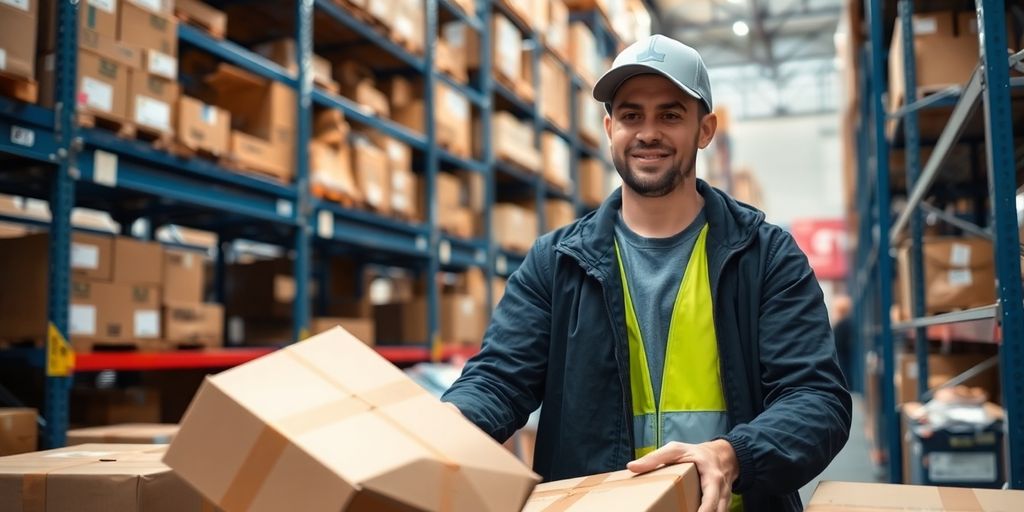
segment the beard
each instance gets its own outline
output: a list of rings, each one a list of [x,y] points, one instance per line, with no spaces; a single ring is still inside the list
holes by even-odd
[[[650,144],[636,143],[630,145],[626,150],[620,153],[613,152],[612,160],[617,172],[626,186],[639,195],[646,197],[662,197],[670,193],[677,188],[680,184],[693,175],[696,161],[696,150],[687,162],[684,156],[680,156],[669,147],[658,144]],[[627,163],[627,155],[636,150],[642,150],[665,151],[674,155],[668,167],[656,174],[641,171]]]

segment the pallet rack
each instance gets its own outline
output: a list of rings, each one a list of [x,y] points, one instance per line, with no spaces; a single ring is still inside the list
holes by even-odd
[[[0,97],[0,157],[6,161],[0,176],[0,192],[48,200],[51,212],[47,314],[49,325],[46,349],[0,349],[0,363],[36,367],[46,374],[41,416],[46,420],[41,440],[45,447],[63,446],[68,422],[69,395],[75,368],[66,365],[69,304],[71,209],[78,205],[110,212],[127,235],[134,220],[147,219],[150,238],[160,225],[175,224],[216,232],[214,298],[224,302],[226,256],[234,240],[250,240],[280,246],[292,255],[296,297],[306,297],[312,278],[326,279],[326,269],[315,269],[315,254],[329,255],[338,250],[355,251],[376,262],[403,266],[432,275],[441,270],[457,271],[472,267],[484,268],[489,286],[494,275],[509,276],[525,256],[498,248],[490,234],[490,208],[497,200],[496,176],[506,174],[534,191],[541,233],[544,225],[544,198],[571,199],[579,214],[585,211],[576,190],[567,193],[548,188],[541,177],[517,171],[497,161],[491,146],[491,116],[499,96],[522,108],[519,115],[532,119],[539,145],[541,130],[553,131],[570,143],[573,182],[581,155],[600,159],[611,169],[602,152],[579,141],[575,91],[589,87],[562,61],[563,70],[571,76],[569,98],[571,127],[567,133],[544,120],[535,103],[523,102],[495,82],[491,72],[492,38],[485,22],[493,11],[510,13],[502,0],[477,0],[476,13],[466,13],[452,0],[425,0],[425,50],[420,57],[405,50],[330,0],[301,0],[272,6],[294,23],[298,69],[295,75],[237,43],[214,38],[187,24],[179,24],[179,43],[261,76],[287,85],[297,90],[297,135],[294,183],[280,184],[237,173],[202,159],[173,156],[139,141],[121,139],[108,132],[76,126],[74,115],[78,13],[77,0],[58,1],[55,109],[49,109]],[[434,197],[435,177],[444,169],[457,169],[482,174],[486,185],[485,234],[469,241],[444,235],[438,230],[436,204],[430,199],[423,223],[405,223],[310,197],[308,151],[313,106],[341,110],[346,118],[405,143],[421,154],[427,199]],[[315,45],[314,28],[325,17],[404,64],[403,73],[423,77],[426,108],[424,134],[415,133],[392,121],[366,114],[354,101],[313,87],[310,59]],[[464,94],[482,119],[480,159],[461,159],[435,144],[433,94],[438,80]],[[225,349],[207,353],[127,354],[77,354],[77,371],[231,367],[263,354],[263,349]],[[433,63],[440,16],[463,21],[480,36],[480,70],[478,79],[465,86],[437,72]],[[436,286],[427,286],[429,339],[417,345],[377,347],[380,353],[394,362],[406,364],[473,352],[442,347],[437,339],[439,299]],[[595,12],[585,18],[600,38],[603,51],[613,53],[622,45]],[[293,304],[293,340],[307,335],[312,303],[299,300]],[[538,72],[541,51],[534,51],[532,60],[534,88],[541,95]],[[540,37],[529,26],[519,25],[534,48],[543,48]]]
[[[895,333],[912,333],[916,340],[917,388],[923,400],[928,392],[928,348],[926,327],[985,320],[997,322],[1001,336],[999,355],[1003,403],[1006,415],[1007,483],[1010,488],[1024,489],[1024,304],[1022,300],[1020,258],[1021,250],[1015,204],[1018,167],[1013,128],[1022,126],[1020,119],[1014,120],[1014,90],[1024,87],[1024,79],[1010,76],[1010,69],[1024,70],[1024,51],[1007,58],[1006,7],[1011,4],[1002,0],[976,0],[980,47],[979,65],[965,86],[917,99],[912,15],[915,7],[935,10],[937,2],[902,0],[863,0],[868,38],[864,48],[859,49],[861,74],[857,136],[857,210],[861,216],[858,228],[855,273],[851,278],[856,329],[863,346],[878,359],[879,372],[866,378],[873,379],[881,392],[881,406],[876,427],[876,444],[886,455],[889,481],[899,483],[902,477],[900,426],[894,383],[898,339]],[[968,233],[979,234],[994,241],[997,303],[986,307],[926,317],[922,257],[922,211],[932,215]],[[945,214],[924,201],[943,179],[942,168],[955,144],[972,144],[985,150],[988,189],[980,193],[965,189],[960,194],[976,202],[980,226]],[[886,88],[887,27],[895,23],[897,11],[901,22],[906,96],[905,106],[894,112],[887,112],[882,103]],[[894,278],[891,249],[905,237],[910,247],[912,320],[894,324],[890,319]],[[903,147],[908,198],[893,222],[893,205],[890,187],[890,148]],[[945,109],[950,117],[936,140],[925,140],[920,133],[919,113]],[[931,157],[921,166],[920,151],[922,145],[932,145]],[[975,138],[965,133],[971,120],[982,128]],[[892,121],[898,124],[894,134],[887,135],[885,126]],[[964,377],[985,370],[984,363],[960,376]],[[982,105],[984,115],[976,113]]]

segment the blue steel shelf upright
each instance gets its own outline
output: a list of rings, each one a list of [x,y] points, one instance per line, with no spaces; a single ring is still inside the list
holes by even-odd
[[[1024,61],[1024,51],[1008,57],[1005,13],[1009,3],[1002,0],[975,0],[980,48],[978,66],[969,81],[958,91],[947,91],[926,99],[917,99],[912,18],[915,7],[929,2],[864,0],[868,42],[859,50],[862,71],[857,136],[857,205],[861,216],[855,257],[857,273],[851,277],[857,334],[877,361],[878,375],[867,375],[882,393],[875,442],[887,456],[888,480],[899,483],[902,478],[902,447],[894,384],[897,349],[902,340],[893,333],[912,333],[915,340],[919,398],[928,398],[928,346],[925,327],[994,318],[1000,327],[999,364],[1006,421],[1007,483],[1010,488],[1024,489],[1024,305],[1021,288],[1020,243],[1015,202],[1017,182],[1012,90],[1024,87],[1024,78],[1010,76],[1010,70]],[[990,306],[926,317],[922,256],[922,211],[931,214],[965,232],[986,237],[994,242],[997,303]],[[981,205],[988,204],[988,226],[980,226],[944,214],[926,201],[933,186],[942,181],[942,168],[955,145],[965,143],[964,131],[980,106],[988,190],[982,197],[971,198]],[[882,101],[887,88],[887,56],[886,24],[897,11],[902,37],[904,69],[906,105],[894,112],[887,112]],[[890,318],[894,273],[891,254],[895,245],[906,242],[909,248],[912,320],[893,324]],[[893,221],[894,204],[891,200],[889,151],[898,142],[903,144],[908,199]],[[952,105],[952,111],[926,162],[920,158],[922,139],[919,113]],[[892,140],[885,132],[889,121],[902,128]],[[981,364],[964,375],[984,370]]]

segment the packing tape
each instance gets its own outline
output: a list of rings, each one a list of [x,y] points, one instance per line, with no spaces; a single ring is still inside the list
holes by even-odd
[[[320,427],[336,423],[359,414],[366,413],[426,394],[423,389],[410,380],[404,379],[383,385],[357,395],[340,382],[303,358],[286,349],[279,353],[286,354],[349,396],[299,412],[264,426],[218,504],[226,510],[246,510],[250,508],[255,497],[276,465],[289,442],[280,430],[300,435]],[[409,429],[384,414],[381,418],[420,444],[440,460],[445,470],[442,474],[440,512],[453,510],[455,475],[460,467],[438,449]]]
[[[980,512],[984,510],[977,498],[973,490],[968,488],[959,488],[939,487],[937,490],[944,510],[951,511],[963,511]]]
[[[639,475],[625,479],[607,482],[612,473],[606,473],[587,477],[573,488],[534,492],[530,499],[557,496],[562,497],[545,508],[541,512],[563,512],[567,511],[587,494],[596,489],[607,490],[648,484],[657,481],[675,482],[682,479],[682,475],[670,474],[657,475],[655,474]],[[673,486],[677,488],[675,492],[680,503],[680,510],[685,510],[685,499],[681,486]]]
[[[89,465],[100,462],[99,458],[91,457],[85,460],[76,460],[54,466],[44,471],[26,473],[22,479],[22,512],[47,512],[46,498],[47,480],[50,473]],[[120,454],[117,460],[127,459],[130,454]]]

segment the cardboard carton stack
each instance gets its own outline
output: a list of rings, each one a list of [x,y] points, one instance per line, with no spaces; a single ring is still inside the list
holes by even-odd
[[[177,104],[176,117],[176,129],[178,149],[182,152],[206,156],[218,160],[228,155],[231,147],[231,113],[215,105],[208,104],[196,98],[182,94]]]
[[[578,183],[580,200],[583,204],[590,207],[595,207],[601,204],[609,192],[607,189],[607,174],[605,166],[600,160],[590,158],[580,159],[578,173],[579,185]]]
[[[557,127],[565,131],[569,130],[569,124],[570,79],[562,63],[550,54],[543,54],[540,65],[541,101],[541,115]]]
[[[531,124],[516,117],[511,113],[506,111],[495,111],[492,117],[492,138],[493,150],[496,158],[513,164],[525,170],[535,173],[539,173],[543,166],[543,158],[541,153],[536,147],[534,130]]]
[[[469,79],[468,73],[469,65],[468,53],[470,45],[469,37],[478,37],[472,29],[462,21],[456,20],[443,24],[437,42],[435,61],[439,71],[447,74],[460,83],[468,83]]]
[[[996,302],[994,283],[995,278],[993,246],[991,241],[978,238],[956,237],[926,237],[923,242],[923,253],[925,300],[925,314],[930,315],[958,310],[990,305]],[[911,318],[910,254],[909,247],[902,247],[898,253],[898,277],[901,315],[905,319]]]
[[[362,193],[357,186],[352,166],[352,152],[347,140],[351,130],[340,111],[333,109],[326,109],[314,114],[313,140],[309,143],[310,181],[311,191],[314,196],[334,201],[347,206],[351,206],[362,203],[363,199]]]
[[[546,182],[554,188],[569,193],[574,189],[570,171],[571,165],[570,147],[568,142],[560,136],[552,132],[545,131],[542,135],[543,176]]]
[[[336,64],[334,74],[339,81],[342,95],[361,105],[365,113],[385,118],[391,117],[391,112],[387,95],[379,89],[373,72],[367,65],[354,60],[344,60]]]
[[[492,235],[497,244],[503,249],[515,252],[524,253],[528,251],[537,237],[538,233],[537,215],[534,209],[510,203],[497,203],[492,210]]]
[[[29,408],[0,408],[0,456],[12,455],[30,452],[37,450],[38,439],[37,410]]]
[[[583,21],[577,21],[570,24],[569,47],[569,63],[573,65],[576,72],[587,84],[593,84],[602,74],[604,67],[603,62],[597,48],[595,36],[588,26]]]
[[[946,11],[941,12],[917,14],[913,15],[916,80],[918,90],[922,92],[932,92],[949,86],[966,84],[977,65],[979,52],[977,16],[974,11],[957,12]],[[895,110],[903,105],[906,92],[903,69],[903,48],[901,23],[898,18],[895,23],[889,57],[889,111]]]
[[[606,145],[605,141],[607,136],[604,129],[603,120],[606,114],[604,106],[593,98],[590,89],[586,89],[578,92],[576,96],[578,117],[577,120],[580,136],[583,141],[593,147],[602,147]]]
[[[162,319],[164,338],[171,346],[183,346],[213,348],[223,346],[224,316],[224,307],[220,304],[203,302],[203,289],[205,282],[205,268],[204,255],[195,252],[168,249],[163,253]]]
[[[367,134],[354,134],[351,138],[351,142],[353,158],[352,165],[355,173],[356,183],[363,197],[363,204],[375,212],[386,215],[390,213],[391,201],[390,159],[384,149],[374,144]]]
[[[475,141],[471,129],[473,121],[471,108],[468,98],[442,82],[436,82],[435,87],[435,109],[434,116],[437,145],[458,157],[468,158],[472,157]],[[414,83],[402,78],[395,78],[389,82],[390,97],[395,121],[416,132],[425,133],[426,119],[425,102],[418,91],[422,91],[421,82]]]
[[[435,185],[439,228],[444,232],[450,235],[461,238],[472,238],[479,235],[477,219],[481,212],[473,209],[468,200],[464,181],[456,174],[444,172],[438,172]]]
[[[419,222],[423,220],[421,192],[418,186],[418,179],[413,170],[413,157],[412,148],[404,143],[373,131],[370,135],[375,144],[384,151],[387,160],[386,181],[388,196],[389,208],[391,215],[402,220]]]
[[[571,202],[559,199],[548,199],[545,204],[545,220],[546,226],[545,231],[551,231],[572,223],[576,218],[575,208]]]
[[[529,50],[524,45],[523,35],[512,21],[503,15],[495,13],[491,20],[493,73],[495,80],[526,101],[531,101],[534,96],[532,80],[523,73],[529,70],[529,60],[524,58],[524,49]],[[482,52],[477,38],[470,38],[470,44],[468,50],[469,68],[474,69],[479,69]]]
[[[0,62],[0,94],[13,97],[26,102],[35,103],[38,98],[38,85],[36,79],[36,35],[39,13],[39,0],[26,0],[18,2],[0,2],[0,52],[4,57]]]
[[[256,54],[260,55],[279,65],[294,76],[298,73],[299,64],[297,59],[298,51],[295,40],[291,38],[282,38],[255,46],[253,50]],[[311,68],[315,85],[335,94],[339,91],[339,85],[333,78],[331,64],[328,60],[313,53],[311,57]]]

